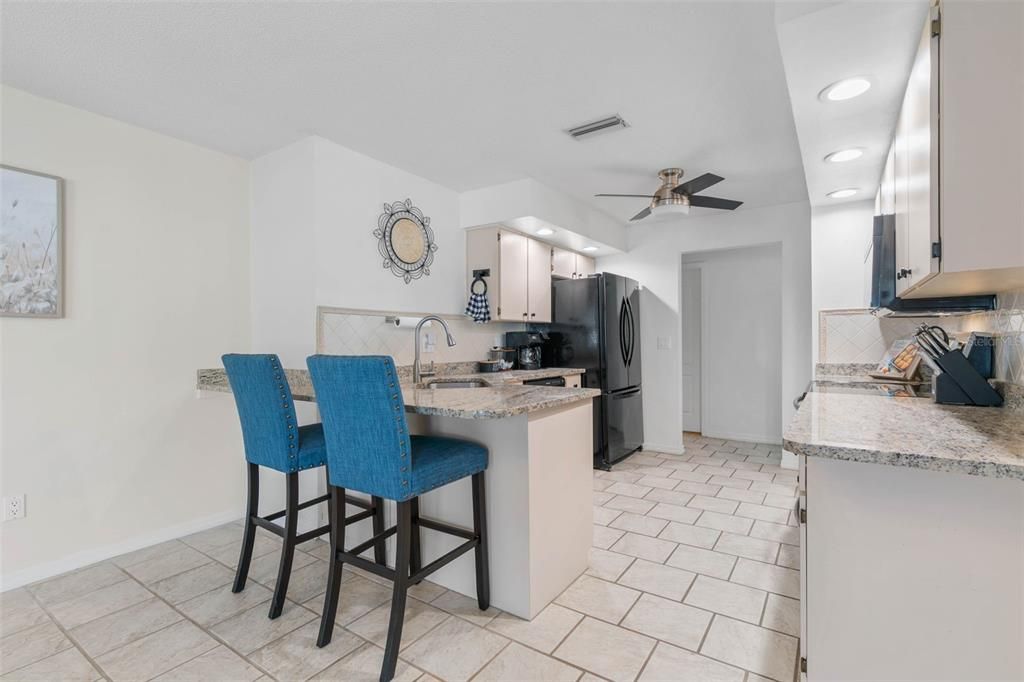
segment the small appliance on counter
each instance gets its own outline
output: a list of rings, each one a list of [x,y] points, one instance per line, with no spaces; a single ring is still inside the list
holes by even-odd
[[[546,333],[535,331],[526,332],[505,332],[505,345],[516,349],[515,360],[515,369],[533,370],[542,368],[542,350],[548,339]]]
[[[936,371],[933,380],[935,402],[940,404],[986,406],[1001,406],[1003,401],[999,393],[986,380],[991,377],[992,361],[992,338],[984,335],[974,334],[965,346],[958,347],[941,327],[922,324],[915,333],[917,343]]]
[[[517,351],[513,348],[495,346],[488,350],[489,358],[487,361],[480,361],[479,366],[481,372],[493,372],[510,370],[514,368]]]

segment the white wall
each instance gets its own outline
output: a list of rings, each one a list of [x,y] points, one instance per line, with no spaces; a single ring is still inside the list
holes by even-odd
[[[244,508],[243,465],[238,420],[231,401],[196,401],[195,369],[218,365],[221,353],[249,349],[247,162],[5,87],[2,91],[2,163],[65,177],[65,264],[66,318],[57,320],[0,319],[0,382],[3,392],[0,419],[0,487],[3,495],[26,494],[27,517],[2,525],[2,580],[4,589],[241,516]]]
[[[697,264],[701,274],[701,366],[702,386],[701,433],[711,437],[746,441],[780,443],[782,434],[780,391],[781,383],[781,251],[779,243],[752,247],[683,255],[684,263]]]
[[[492,223],[506,223],[525,216],[531,216],[570,231],[584,240],[578,243],[571,239],[560,245],[576,250],[593,240],[619,250],[625,249],[627,242],[627,232],[617,220],[585,203],[579,201],[532,179],[526,179],[482,188],[462,193],[460,197],[462,226],[467,228]],[[558,235],[551,240],[556,241],[562,236]]]
[[[400,311],[434,311],[440,313],[461,313],[465,305],[465,235],[459,224],[459,193],[316,136],[310,137],[252,161],[252,265],[253,347],[255,352],[277,352],[287,367],[305,368],[305,358],[315,351],[315,309],[317,305]],[[407,284],[383,267],[373,232],[384,204],[409,198],[430,218],[438,248],[429,275]]]
[[[794,203],[709,216],[692,216],[630,227],[629,253],[598,259],[598,269],[636,278],[645,287],[641,315],[643,362],[645,441],[648,448],[677,452],[682,450],[680,355],[679,344],[681,325],[679,312],[681,259],[683,253],[777,243],[781,245],[782,283],[781,326],[781,424],[786,425],[793,413],[792,400],[803,391],[811,376],[811,267],[810,212],[807,202]],[[669,348],[658,348],[658,337],[668,340]]]
[[[812,303],[813,355],[817,359],[819,341],[818,312],[822,310],[864,308],[870,304],[870,278],[872,266],[869,249],[871,245],[874,203],[870,200],[811,208],[812,258]]]
[[[465,234],[459,223],[459,194],[452,190],[313,135],[251,162],[252,286],[252,352],[278,353],[286,367],[305,368],[305,359],[316,351],[316,305],[412,312],[461,313],[465,306]],[[438,247],[430,274],[408,284],[383,267],[374,231],[385,202],[403,201],[408,198],[429,217]],[[265,469],[261,471],[261,511],[280,509],[285,499],[281,474]],[[308,471],[300,475],[300,495],[313,497],[322,486],[323,471]],[[297,404],[300,423],[319,421],[315,405]],[[316,524],[316,509],[301,512],[300,525],[306,529]]]

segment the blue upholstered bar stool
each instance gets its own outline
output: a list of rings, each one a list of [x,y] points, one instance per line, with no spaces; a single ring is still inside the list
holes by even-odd
[[[478,607],[485,611],[489,605],[489,583],[485,505],[484,473],[488,462],[487,449],[477,444],[451,438],[409,435],[401,389],[393,360],[386,356],[316,356],[307,359],[323,422],[327,456],[332,545],[327,589],[317,645],[323,647],[331,641],[344,562],[394,580],[390,619],[380,680],[391,680],[395,672],[403,625],[407,589],[470,549],[475,550]],[[351,489],[396,502],[397,524],[360,545],[344,550],[344,489]],[[472,476],[473,531],[418,516],[418,496],[457,480]],[[425,566],[420,567],[418,534],[421,527],[461,537],[467,541]],[[396,562],[393,571],[357,556],[374,543],[396,534]]]
[[[298,535],[297,530],[298,510],[329,500],[329,494],[299,503],[298,471],[324,466],[326,454],[322,426],[318,423],[298,427],[292,394],[277,354],[256,355],[228,354],[222,357],[241,421],[245,454],[248,464],[248,498],[242,547],[232,591],[236,593],[244,589],[251,561],[257,525],[283,538],[283,544],[275,589],[269,612],[271,620],[280,616],[284,605],[296,545],[332,531],[329,524]],[[286,474],[286,509],[262,517],[258,514],[260,465]],[[345,525],[371,517],[375,535],[384,530],[383,502],[377,496],[368,501],[349,496],[347,502],[364,510],[341,520]],[[385,544],[383,539],[374,546],[375,559],[380,566],[385,564]],[[284,517],[284,527],[277,525],[272,520]]]

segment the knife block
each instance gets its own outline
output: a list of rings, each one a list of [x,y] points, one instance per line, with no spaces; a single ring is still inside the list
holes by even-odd
[[[1003,401],[1002,396],[994,389],[976,368],[974,364],[959,350],[950,350],[940,356],[936,361],[942,371],[933,376],[933,392],[936,403],[943,404],[1001,407]]]

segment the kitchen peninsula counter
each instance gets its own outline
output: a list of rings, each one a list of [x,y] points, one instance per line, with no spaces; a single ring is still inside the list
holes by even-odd
[[[592,532],[593,400],[601,393],[596,389],[521,384],[525,381],[559,376],[576,377],[582,370],[559,368],[488,373],[474,372],[475,362],[439,366],[438,373],[413,386],[409,367],[398,367],[410,434],[455,437],[479,443],[488,448],[489,462],[485,473],[491,581],[491,602],[496,608],[530,620],[587,569]],[[464,478],[420,497],[421,515],[467,528],[472,526],[472,504],[469,480]],[[472,598],[475,594],[475,568],[469,554],[441,568],[429,579]],[[295,401],[316,402],[316,396],[307,370],[284,370]],[[448,537],[424,529],[421,540],[424,564],[444,554],[454,546]],[[232,390],[223,369],[200,369],[197,376],[197,389],[227,394]],[[427,383],[478,381],[488,385],[468,388],[428,388]],[[351,545],[369,538],[369,532],[358,524],[345,531]],[[394,508],[386,507],[387,524],[394,524]],[[389,557],[394,557],[393,540],[389,540]]]
[[[1005,390],[1003,408],[939,405],[925,398],[830,392],[809,392],[784,434],[784,447],[800,457],[801,644],[808,680],[849,680],[1024,679],[1024,473],[1024,414],[1010,389]]]

